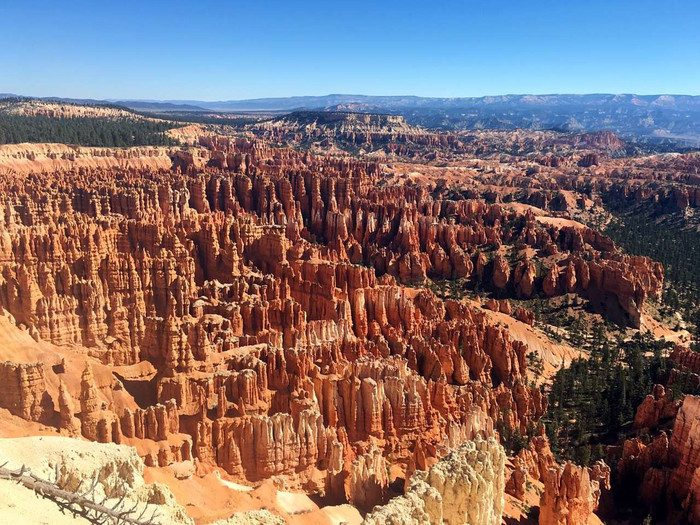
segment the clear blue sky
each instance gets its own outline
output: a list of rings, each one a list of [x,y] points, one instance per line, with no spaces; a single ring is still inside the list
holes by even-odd
[[[700,94],[700,0],[617,1],[613,0],[412,1],[340,2],[331,0],[303,2],[251,0],[244,2],[232,1],[124,0],[86,1],[0,0],[0,91],[36,96],[221,100],[258,97],[344,93],[381,95],[468,96],[514,93],[586,93],[595,92]]]

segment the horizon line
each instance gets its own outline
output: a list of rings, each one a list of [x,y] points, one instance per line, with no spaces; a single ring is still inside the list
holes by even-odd
[[[403,94],[373,94],[351,93],[330,93],[318,95],[313,94],[274,96],[258,96],[254,97],[211,100],[192,98],[140,98],[118,97],[100,98],[85,96],[37,95],[26,95],[10,92],[0,93],[0,97],[5,98],[17,97],[22,98],[51,100],[52,99],[79,100],[86,100],[102,102],[149,102],[172,103],[194,102],[213,103],[225,103],[277,99],[344,97],[389,98],[409,98],[438,100],[443,99],[451,100],[466,99],[476,99],[506,97],[521,97],[530,96],[537,97],[560,96],[614,96],[659,97],[663,96],[682,97],[700,97],[700,94],[661,92],[657,93],[611,92],[583,92],[575,93],[571,92],[527,93],[512,93],[481,95],[435,96]]]

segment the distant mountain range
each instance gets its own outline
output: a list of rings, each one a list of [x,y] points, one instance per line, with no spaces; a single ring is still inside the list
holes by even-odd
[[[587,95],[511,95],[476,97],[443,98],[408,96],[383,96],[333,94],[322,96],[306,96],[219,101],[210,102],[195,100],[121,101],[125,104],[163,102],[178,105],[189,105],[213,111],[273,111],[307,109],[318,109],[336,106],[361,106],[387,110],[492,107],[554,107],[583,106],[598,107],[627,105],[637,107],[692,109],[700,111],[700,96],[678,95],[591,94]]]
[[[175,100],[113,100],[103,101],[76,99],[58,99],[66,102],[83,103],[106,103],[122,105],[140,111],[171,112],[285,112],[299,110],[345,111],[395,114],[404,116],[409,124],[441,129],[553,129],[579,132],[610,130],[623,137],[654,141],[676,141],[700,148],[700,96],[678,95],[593,94],[581,95],[512,95],[477,97],[439,98],[408,96],[380,96],[333,94],[324,96],[308,96],[221,101]]]
[[[441,129],[553,129],[565,131],[582,132],[608,130],[630,139],[654,142],[679,142],[692,147],[700,147],[700,96],[678,95],[591,94],[587,95],[565,95],[512,95],[458,98],[432,98],[409,96],[332,95],[315,97],[270,98],[216,102],[186,101],[168,101],[174,103],[186,103],[217,111],[288,111],[304,109],[314,109],[401,114],[409,124]]]

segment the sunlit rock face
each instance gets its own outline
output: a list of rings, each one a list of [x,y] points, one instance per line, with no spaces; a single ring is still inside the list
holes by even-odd
[[[501,523],[503,508],[505,451],[494,439],[483,440],[479,438],[474,441],[468,441],[436,463],[427,471],[415,471],[410,481],[405,494],[392,500],[385,506],[375,508],[366,518],[363,523],[367,525],[377,525],[385,523],[396,525],[420,524],[433,525],[466,523],[480,525],[496,525]]]
[[[0,406],[15,416],[46,425],[67,435],[134,446],[147,466],[165,466],[192,460],[243,482],[258,483],[270,479],[367,510],[386,503],[367,520],[392,516],[398,480],[406,479],[405,519],[428,523],[500,523],[505,488],[504,457],[496,429],[531,435],[548,404],[528,373],[526,356],[533,351],[534,313],[514,303],[518,299],[579,294],[634,327],[641,323],[643,301],[661,293],[663,268],[649,259],[621,254],[610,239],[581,224],[540,215],[531,208],[486,202],[478,192],[456,200],[425,184],[393,184],[386,165],[342,155],[328,156],[271,146],[263,140],[193,134],[188,148],[99,149],[49,145],[0,147],[0,340]],[[562,508],[577,508],[563,496],[569,479],[585,502],[570,515],[582,516],[596,505],[593,474],[556,468],[545,440],[537,435],[517,460],[520,471],[550,487],[544,504],[556,521]],[[343,137],[359,146],[388,140],[397,153],[421,145],[457,151],[465,144],[408,126],[402,119],[357,119],[343,127]],[[439,292],[433,283],[465,283],[478,282],[494,296],[485,303]],[[542,188],[528,188],[526,198],[559,209],[577,205],[564,197],[554,202]],[[666,414],[659,397],[648,401],[644,421]],[[522,496],[525,477],[512,478],[511,493]],[[268,126],[256,131],[264,138],[279,131]],[[504,187],[519,179],[503,176]]]
[[[547,470],[543,475],[544,487],[540,500],[539,525],[568,525],[592,523],[600,523],[594,512],[598,507],[602,488],[610,489],[610,469],[602,462],[595,464],[592,468],[581,467],[568,462],[563,465],[558,465]]]

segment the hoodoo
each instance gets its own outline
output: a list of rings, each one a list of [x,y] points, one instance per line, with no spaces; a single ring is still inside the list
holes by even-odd
[[[95,101],[0,96],[0,523],[100,523],[118,525],[383,525],[564,525],[700,523],[700,214],[700,110],[696,97],[599,94],[444,98],[337,95],[219,102]],[[322,67],[321,55],[333,49],[316,33],[343,26],[333,39],[350,38],[363,60],[337,54],[345,76],[361,61],[387,78],[412,74],[435,75],[450,59],[428,65],[403,58],[394,33],[419,35],[423,47],[450,39],[440,55],[467,56],[457,41],[474,34],[480,15],[456,26],[462,7],[435,5],[419,29],[404,31],[405,12],[418,6],[372,6],[396,27],[387,32],[359,5],[341,12],[352,23],[338,24],[338,5],[271,10],[263,18],[248,5],[208,8],[206,17],[183,16],[175,2],[164,17],[150,23],[151,4],[132,17],[127,7],[89,26],[111,37],[71,62],[68,43],[21,60],[27,71],[73,71],[105,52],[91,71],[116,87],[115,70],[137,75],[143,64],[119,68],[124,50],[109,49],[116,37],[139,43],[155,79],[178,75],[171,89],[180,89],[216,58],[210,93],[215,93],[225,64],[245,58],[236,90],[265,68],[279,76]],[[28,25],[2,11],[0,41],[59,27],[67,39],[86,32],[74,24],[105,8],[98,4],[83,17],[44,5]],[[536,6],[509,6],[520,26],[498,30],[498,36],[551,34],[553,28],[529,32]],[[669,9],[656,11],[655,41],[662,41]],[[4,41],[9,57],[2,74],[12,78],[14,49]],[[61,49],[63,68],[41,62]],[[424,31],[436,18],[445,26],[437,36]],[[283,50],[290,63],[276,69],[274,56]],[[320,57],[303,60],[310,41]],[[292,37],[299,26],[306,31],[303,45]],[[159,42],[157,59],[144,51]],[[139,19],[137,39],[128,26]],[[634,56],[659,56],[639,48]],[[600,17],[587,17],[593,32]],[[557,71],[539,64],[530,71]],[[164,26],[162,38],[148,33]]]

